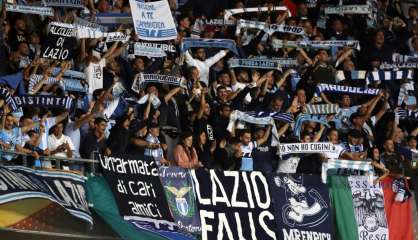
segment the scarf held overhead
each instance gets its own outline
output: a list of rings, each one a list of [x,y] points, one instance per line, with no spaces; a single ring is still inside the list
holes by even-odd
[[[302,27],[283,25],[272,24],[268,24],[264,22],[254,21],[252,21],[241,19],[237,22],[236,32],[236,36],[240,34],[242,28],[253,28],[261,30],[263,30],[270,35],[274,34],[276,32],[287,33],[299,35],[305,35],[304,28]]]
[[[180,50],[181,48],[181,53],[183,53],[189,49],[192,48],[221,48],[228,49],[234,53],[235,55],[239,55],[238,50],[236,46],[235,41],[231,39],[202,39],[188,38],[184,38]]]
[[[288,17],[291,17],[291,13],[287,7],[285,6],[274,6],[274,7],[270,9],[269,7],[261,7],[245,8],[231,9],[227,9],[225,10],[224,19],[227,20],[233,15],[241,13],[257,12],[276,11],[287,11],[288,13]]]
[[[281,69],[281,65],[276,61],[271,59],[239,59],[233,58],[228,61],[229,67],[232,68],[247,68],[266,69]]]
[[[275,125],[274,120],[271,116],[263,117],[255,117],[248,114],[244,112],[242,112],[238,110],[235,110],[231,113],[229,123],[227,129],[230,133],[235,125],[236,120],[244,121],[245,122],[254,124],[265,125],[271,125],[272,127],[272,136],[273,134],[272,142],[272,146],[277,146],[279,143],[279,138],[277,130]]]
[[[147,83],[156,83],[172,85],[177,86],[182,86],[182,82],[183,78],[175,76],[168,75],[154,74],[147,74],[139,73],[141,74],[137,74],[137,76],[134,81],[132,85],[132,90],[139,93],[140,89],[142,89],[143,85]]]
[[[378,95],[379,91],[382,89],[370,88],[355,87],[349,86],[336,85],[328,84],[319,84],[316,89],[315,95],[319,96],[321,92],[340,93],[354,94],[367,95]]]
[[[53,9],[49,7],[28,6],[26,5],[16,5],[6,4],[6,11],[11,12],[15,12],[27,14],[35,14],[43,16],[53,16],[54,14]]]

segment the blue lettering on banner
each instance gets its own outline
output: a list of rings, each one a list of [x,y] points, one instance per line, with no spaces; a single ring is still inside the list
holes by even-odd
[[[138,27],[137,30],[137,32],[140,36],[145,37],[167,37],[177,33],[175,29],[164,29],[160,30],[152,29],[146,29]]]

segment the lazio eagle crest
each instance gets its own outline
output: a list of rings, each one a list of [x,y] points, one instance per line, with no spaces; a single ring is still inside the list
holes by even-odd
[[[167,186],[165,186],[166,191],[167,200],[173,212],[181,217],[191,217],[194,215],[195,209],[195,204],[193,194],[189,194],[190,190],[192,190],[192,187],[187,186],[183,186],[179,188],[179,189],[171,185],[171,182],[168,182]]]

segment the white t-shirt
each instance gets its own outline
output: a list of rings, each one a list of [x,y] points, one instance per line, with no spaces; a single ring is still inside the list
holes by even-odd
[[[74,129],[75,122],[72,121],[67,124],[67,125],[64,133],[69,137],[73,144],[74,148],[74,157],[80,157],[79,151],[81,139],[80,128]]]
[[[48,138],[48,148],[51,152],[52,151],[56,149],[62,144],[67,143],[69,144],[71,150],[74,151],[75,149],[75,148],[70,138],[67,136],[63,134],[58,140],[54,134],[50,134]],[[64,152],[60,152],[53,155],[51,156],[62,157],[67,157],[66,153]]]
[[[247,145],[240,144],[240,147],[243,154],[241,163],[241,167],[240,170],[245,171],[252,171],[253,169],[253,160],[252,153],[253,149],[257,147],[257,143],[256,141],[252,141]]]
[[[84,71],[86,75],[89,86],[88,94],[92,94],[94,90],[103,88],[103,69],[106,65],[106,60],[107,59],[103,58],[97,63],[90,62],[88,66],[86,67]]]
[[[297,167],[299,163],[300,159],[300,157],[295,154],[287,154],[290,156],[283,156],[282,160],[279,161],[279,165],[277,171],[277,173],[287,173],[291,174],[292,173],[296,173]]]
[[[342,153],[343,154],[345,151],[345,147],[340,144],[336,144],[335,147],[335,151],[333,152],[324,152],[323,154],[326,158],[331,159],[339,159]]]

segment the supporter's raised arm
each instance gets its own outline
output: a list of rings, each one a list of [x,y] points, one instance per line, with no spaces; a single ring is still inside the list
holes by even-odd
[[[367,119],[369,119],[371,117],[372,113],[375,108],[377,104],[380,100],[383,97],[384,93],[383,91],[380,91],[378,95],[371,100],[373,100],[369,106],[368,105],[367,111],[365,117]]]
[[[264,134],[261,138],[256,140],[257,144],[257,146],[259,146],[265,143],[268,139],[269,138],[272,126],[270,125],[269,125],[264,133]]]
[[[183,88],[179,87],[175,87],[177,88],[174,88],[167,93],[164,97],[165,104],[166,103],[168,103],[171,98],[172,98]]]
[[[286,80],[288,76],[289,76],[292,71],[295,71],[292,69],[287,69],[281,76],[279,80],[276,84],[277,88],[280,88]]]
[[[346,59],[352,54],[353,50],[354,49],[351,48],[343,50],[342,54],[338,57],[336,61],[336,65],[334,66],[338,67],[340,64],[341,63]]]
[[[315,62],[310,58],[303,48],[299,48],[299,51],[302,56],[309,65],[314,65]]]
[[[206,92],[208,91],[203,91],[202,89],[201,93],[200,104],[199,110],[197,115],[197,119],[199,120],[202,119],[204,112],[204,110],[206,106]]]

